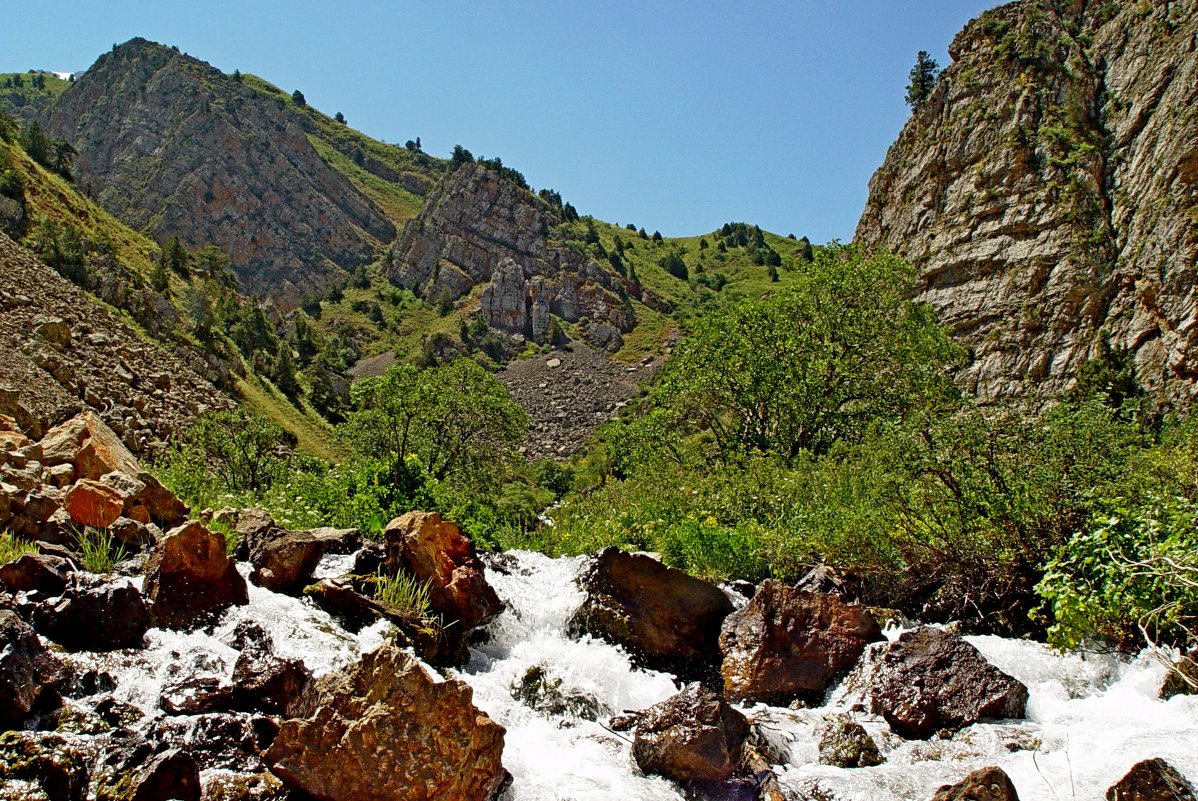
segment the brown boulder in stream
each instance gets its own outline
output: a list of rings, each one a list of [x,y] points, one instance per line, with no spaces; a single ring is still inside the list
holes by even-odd
[[[224,536],[209,531],[198,522],[190,521],[167,533],[147,563],[144,593],[153,602],[152,615],[157,625],[165,628],[184,629],[207,625],[229,607],[248,603],[248,591],[245,581],[237,571],[235,563],[226,555]]]
[[[870,699],[874,712],[882,715],[897,734],[910,739],[925,739],[942,729],[957,730],[984,719],[1024,718],[1028,689],[1017,680],[992,665],[971,645],[961,638],[932,627],[923,627],[905,633],[887,648],[879,660],[870,682]]]
[[[696,682],[689,685],[681,692],[641,713],[636,726],[633,754],[643,772],[657,774],[686,785],[724,781],[731,778],[742,762],[742,749],[749,732],[749,726],[744,716],[714,693]]]
[[[503,610],[503,604],[486,580],[485,569],[471,540],[463,535],[456,524],[442,520],[439,514],[413,511],[396,518],[389,523],[385,531],[386,569],[391,576],[403,572],[429,584],[429,597],[432,610],[441,615],[446,624],[456,623],[463,633],[487,622]]]
[[[814,593],[789,587],[768,579],[745,608],[729,616],[724,623],[719,643],[724,656],[721,670],[726,694],[731,700],[783,704],[797,698],[823,694],[834,677],[852,667],[869,644],[883,639],[880,628],[871,613],[861,605],[846,603],[839,595]]]
[[[958,784],[942,786],[933,797],[932,801],[1020,801],[1017,792],[1009,777],[1001,768],[992,766],[976,770],[970,773]]]
[[[1105,795],[1106,801],[1195,801],[1196,796],[1194,788],[1187,779],[1166,761],[1158,757],[1140,762],[1133,766],[1125,776],[1108,789]]]
[[[276,739],[263,757],[271,770],[291,788],[317,798],[356,801],[487,801],[508,778],[501,764],[504,728],[473,706],[471,687],[460,680],[435,681],[412,657],[398,648],[387,645],[365,655],[360,662],[315,681],[295,709],[300,718],[283,721]]]
[[[589,634],[624,646],[645,666],[692,679],[705,678],[717,663],[720,626],[733,608],[730,600],[717,586],[670,567],[647,555],[628,553],[615,548],[604,549],[578,579],[588,594],[568,624],[573,634]]]

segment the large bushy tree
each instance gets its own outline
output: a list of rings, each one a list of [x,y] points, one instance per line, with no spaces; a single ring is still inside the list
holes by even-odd
[[[688,430],[709,432],[724,462],[742,452],[774,453],[790,459],[805,451],[821,454],[839,439],[856,440],[872,422],[896,418],[917,407],[953,403],[958,396],[950,374],[965,356],[938,326],[932,308],[912,301],[915,277],[912,267],[896,257],[851,246],[823,249],[796,285],[762,300],[741,303],[701,320],[668,365],[654,399],[658,426],[665,419],[672,436]]]

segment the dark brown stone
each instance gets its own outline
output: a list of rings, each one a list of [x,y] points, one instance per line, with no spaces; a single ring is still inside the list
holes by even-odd
[[[66,671],[61,662],[44,647],[34,631],[11,610],[0,609],[0,730],[19,727],[41,699],[53,693],[55,687],[66,679]]]
[[[733,700],[783,704],[800,697],[812,697],[824,693],[834,677],[852,667],[869,643],[883,640],[880,628],[870,612],[860,605],[847,603],[838,595],[813,593],[788,587],[768,579],[745,608],[729,616],[724,623],[719,642],[723,657],[721,670],[726,695]]]
[[[146,564],[145,594],[153,603],[152,614],[157,625],[167,628],[185,629],[208,624],[230,606],[248,604],[248,593],[245,581],[237,571],[235,563],[226,555],[224,538],[193,521],[173,529],[165,535]]]
[[[1016,789],[1005,772],[999,767],[986,767],[970,773],[958,784],[942,786],[933,797],[932,801],[1019,801]]]
[[[588,595],[569,623],[570,632],[590,634],[624,646],[645,666],[674,673],[685,678],[704,678],[713,670],[719,659],[719,634],[721,625],[733,607],[727,596],[716,586],[669,567],[646,555],[628,553],[609,547],[601,552],[578,579]]]
[[[20,592],[37,591],[50,596],[60,594],[65,588],[69,577],[74,569],[70,561],[62,557],[40,554],[26,554],[0,566],[0,587],[12,593]]]
[[[355,549],[360,538],[356,530],[323,528],[307,531],[284,531],[280,529],[268,529],[258,534],[254,546],[250,548],[250,560],[254,566],[251,581],[272,591],[295,595],[300,594],[310,581],[318,564],[326,553],[348,553]]]
[[[1142,761],[1133,766],[1125,776],[1108,789],[1105,795],[1106,801],[1195,801],[1196,796],[1194,786],[1171,765],[1160,757]]]
[[[644,711],[638,718],[632,753],[643,772],[661,775],[683,784],[717,782],[729,779],[740,765],[742,747],[749,731],[745,717],[712,692],[696,682],[687,686],[682,692]]]
[[[980,720],[1024,717],[1028,693],[1024,685],[986,661],[976,649],[959,637],[930,626],[905,633],[888,647],[880,659],[870,681],[870,699],[874,712],[882,715],[896,733],[911,739],[925,739],[942,729],[957,730]]]
[[[149,612],[140,592],[127,581],[114,583],[88,582],[78,579],[71,586],[66,588],[60,597],[38,608],[33,617],[35,626],[39,632],[70,651],[91,651],[102,652],[142,645],[145,633],[150,627]]]

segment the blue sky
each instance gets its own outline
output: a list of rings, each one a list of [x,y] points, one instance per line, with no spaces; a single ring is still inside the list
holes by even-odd
[[[729,221],[747,221],[782,234],[808,235],[815,242],[850,239],[866,197],[868,179],[908,117],[903,91],[917,50],[925,49],[946,66],[948,44],[964,23],[995,3],[972,0],[893,0],[757,2],[437,2],[253,2],[160,0],[156,2],[18,3],[5,10],[0,36],[0,70],[83,70],[111,45],[138,36],[173,45],[226,71],[254,72],[287,90],[302,89],[309,103],[330,114],[341,111],[352,126],[385,141],[400,142],[419,136],[426,152],[446,156],[456,143],[521,170],[534,187],[553,187],[585,214],[679,236],[707,232]]]

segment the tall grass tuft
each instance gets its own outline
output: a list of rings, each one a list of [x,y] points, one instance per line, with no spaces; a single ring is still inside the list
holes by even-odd
[[[90,572],[102,574],[111,573],[126,555],[125,545],[117,541],[116,537],[108,530],[85,527],[80,531],[76,531],[75,538],[85,569]]]
[[[374,599],[391,613],[408,620],[429,631],[434,631],[437,627],[437,621],[431,611],[430,592],[430,581],[423,582],[402,573],[392,577],[380,573],[369,580],[374,586]]]
[[[0,536],[0,564],[4,564],[27,554],[38,554],[38,548],[32,543],[17,539],[10,531],[4,531]]]

